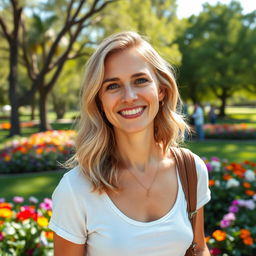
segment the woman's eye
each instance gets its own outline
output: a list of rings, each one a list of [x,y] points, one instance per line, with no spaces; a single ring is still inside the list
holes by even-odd
[[[110,90],[115,89],[119,87],[119,85],[115,83],[111,84],[110,84],[105,88],[108,90]]]
[[[135,84],[140,84],[147,83],[149,80],[145,78],[139,78],[135,80]]]

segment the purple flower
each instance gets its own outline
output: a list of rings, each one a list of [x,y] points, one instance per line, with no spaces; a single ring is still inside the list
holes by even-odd
[[[44,202],[40,203],[40,208],[44,209],[45,210],[52,210],[52,200],[48,198],[46,198],[45,197]]]
[[[18,203],[23,203],[24,202],[24,198],[19,196],[15,196],[13,199],[14,202],[20,204]]]
[[[229,208],[229,212],[233,213],[237,213],[239,210],[240,209],[236,206],[235,205],[231,205]]]
[[[211,161],[219,161],[221,160],[217,157],[211,157]]]
[[[0,203],[1,203],[5,202],[5,198],[0,198]]]
[[[33,204],[37,204],[38,203],[38,199],[36,197],[30,196],[29,198],[29,202]]]
[[[223,220],[234,221],[236,218],[234,213],[230,212],[231,213],[226,214],[223,216]]]
[[[241,199],[242,200],[236,200],[238,201],[238,205],[241,206],[245,207],[244,206],[246,205],[246,201]]]
[[[253,195],[253,200],[256,201],[256,194]]]
[[[233,200],[232,202],[232,206],[236,206],[239,205],[239,201],[237,200]]]
[[[206,163],[206,166],[209,172],[211,172],[213,169],[212,164],[210,163]]]
[[[222,219],[220,223],[220,227],[222,228],[226,228],[230,226],[231,222],[230,220]]]
[[[256,206],[254,201],[252,200],[246,200],[245,202],[245,206],[247,209],[254,210]]]

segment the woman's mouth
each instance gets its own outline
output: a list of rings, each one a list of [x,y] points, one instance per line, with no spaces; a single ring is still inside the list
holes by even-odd
[[[126,118],[135,118],[141,116],[144,111],[146,107],[138,107],[134,108],[120,110],[118,113],[123,117]]]

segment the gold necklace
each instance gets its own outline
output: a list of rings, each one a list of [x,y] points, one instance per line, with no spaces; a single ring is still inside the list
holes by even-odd
[[[129,171],[129,172],[135,179],[138,183],[140,185],[146,190],[146,196],[149,197],[149,194],[152,187],[156,179],[158,173],[159,167],[159,160],[157,163],[157,167],[152,181],[149,187],[147,188],[138,178],[132,171]]]

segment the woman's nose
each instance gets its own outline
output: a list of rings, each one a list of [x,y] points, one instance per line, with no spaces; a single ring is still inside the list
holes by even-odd
[[[123,98],[124,102],[128,103],[131,102],[132,102],[138,98],[136,90],[130,86],[124,88]]]

